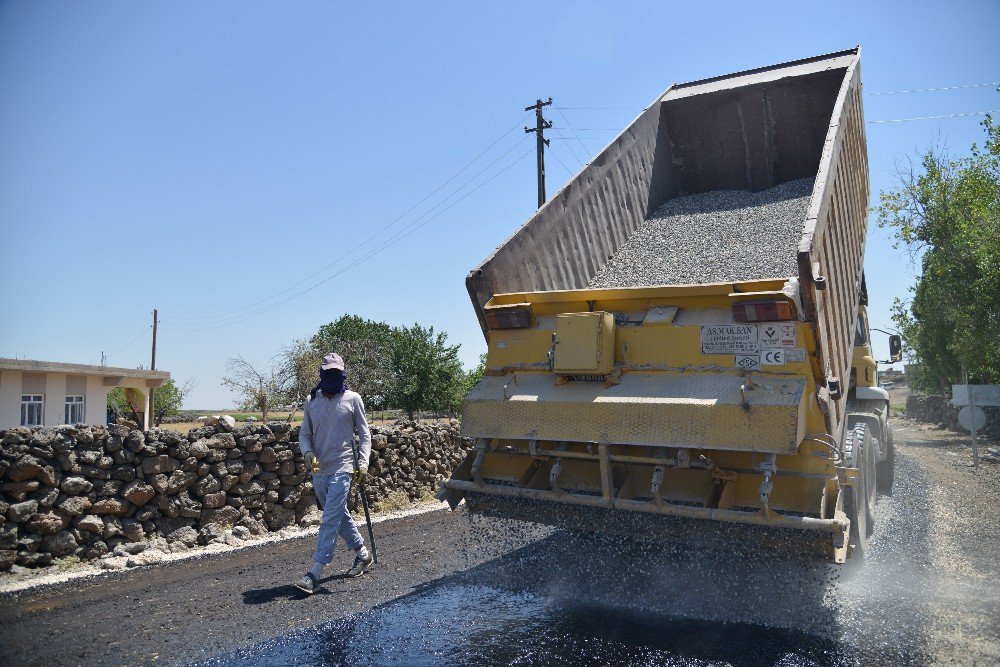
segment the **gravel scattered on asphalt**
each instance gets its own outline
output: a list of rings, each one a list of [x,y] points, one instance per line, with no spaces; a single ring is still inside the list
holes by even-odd
[[[797,275],[796,255],[814,179],[808,178],[789,182],[763,191],[714,191],[669,200],[642,224],[591,280],[589,287],[595,289],[680,284],[695,284],[788,277]]]
[[[342,577],[351,560],[342,549],[319,593],[308,597],[290,584],[308,565],[315,542],[313,536],[237,550],[228,554],[139,568],[0,596],[0,664],[180,664],[220,656],[211,665],[274,664],[349,665],[366,664],[777,664],[1000,664],[1000,591],[994,565],[1000,558],[1000,465],[970,466],[969,437],[900,420],[896,423],[897,471],[893,496],[879,496],[872,540],[866,559],[842,566],[794,555],[765,539],[752,543],[735,533],[722,549],[688,549],[685,544],[638,533],[631,538],[566,530],[459,512],[430,512],[378,524],[379,564],[359,580]]]

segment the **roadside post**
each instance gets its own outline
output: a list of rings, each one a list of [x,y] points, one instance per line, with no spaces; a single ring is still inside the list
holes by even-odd
[[[963,384],[961,385],[953,385],[953,394],[952,403],[957,406],[962,406],[958,416],[960,425],[971,433],[973,454],[973,464],[977,469],[979,465],[977,431],[985,427],[986,415],[982,408],[984,406],[1000,406],[1000,385],[975,385]]]

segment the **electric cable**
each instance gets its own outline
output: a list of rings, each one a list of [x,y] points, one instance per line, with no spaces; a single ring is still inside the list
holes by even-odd
[[[550,151],[550,153],[555,159],[567,172],[572,177],[575,173],[566,166],[556,153]]]
[[[509,164],[467,192],[458,199],[423,222],[404,233],[405,228],[398,231],[395,236],[389,239],[369,253],[322,280],[278,302],[253,313],[248,314],[232,321],[202,328],[194,329],[173,329],[171,330],[191,333],[212,330],[234,325],[266,313],[282,305],[300,297],[335,278],[347,272],[356,266],[370,259],[384,250],[408,237],[431,222],[462,201],[519,163],[526,157],[536,150],[532,147]]]
[[[148,330],[152,328],[151,324],[145,327],[142,332],[141,332],[134,338],[117,350],[104,356],[107,358],[114,356],[128,348],[146,334]]]
[[[905,118],[893,119],[875,120],[867,121],[868,124],[886,124],[917,121],[945,119],[985,115],[993,113],[1000,113],[1000,109],[983,111],[970,112],[930,116],[924,116]]]
[[[558,105],[553,104],[553,106],[564,120],[571,131],[584,151],[584,155],[589,155],[591,151],[582,141],[569,120]],[[586,162],[582,161],[576,154],[571,143],[566,145],[575,159],[579,162],[581,166],[586,166]]]
[[[291,291],[339,263],[359,249],[377,238],[418,207],[439,192],[463,173],[480,158],[508,136],[512,132],[520,127],[530,114],[526,114],[502,135],[479,153],[448,179],[389,223],[333,261],[292,285],[263,299],[230,311],[208,315],[194,316],[173,316],[167,321],[191,321],[196,322],[205,320],[220,319],[246,311],[272,300]],[[494,160],[487,168],[498,161]]]
[[[991,86],[1000,86],[1000,82],[989,82],[985,83],[981,83],[941,87],[912,89],[872,92],[865,92],[866,95],[875,96],[899,94],[933,92],[946,91],[977,88]]]
[[[450,194],[415,219],[409,222],[396,232],[396,237],[391,237],[390,240],[391,241],[410,228],[460,192],[482,174],[487,171],[494,165],[508,155],[528,139],[527,135],[515,144],[500,156],[469,179]],[[213,322],[208,322],[194,323],[194,325],[205,324],[209,325],[214,324],[219,324],[219,326],[227,326],[238,321],[242,321],[242,314],[236,315],[220,316]],[[297,298],[298,294],[296,294],[275,304],[280,305],[294,298]],[[258,313],[252,313],[252,317],[260,313],[267,312],[268,307]],[[236,318],[234,322],[226,322],[226,320],[230,320]],[[342,271],[334,274],[334,276],[341,275]],[[434,215],[431,219],[435,219],[438,215]],[[356,262],[349,266],[353,266],[357,264]],[[184,329],[173,329],[182,331]],[[346,253],[341,259],[347,256]],[[446,210],[452,206],[450,206],[443,210]],[[207,330],[205,329],[195,329],[198,330]],[[211,326],[207,328],[216,328]],[[474,192],[478,187],[473,189]],[[424,226],[421,223],[420,227]],[[300,284],[305,281],[300,281]],[[379,247],[385,247],[385,245]],[[162,318],[160,321],[163,322]],[[321,283],[326,281],[321,281]],[[371,255],[366,256],[370,257]]]

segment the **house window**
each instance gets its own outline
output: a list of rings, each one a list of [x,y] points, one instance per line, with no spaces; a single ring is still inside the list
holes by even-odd
[[[65,412],[65,423],[70,424],[74,424],[84,422],[85,418],[85,400],[83,395],[66,395]]]
[[[20,422],[22,426],[41,426],[43,422],[44,400],[44,395],[21,395],[21,401]]]

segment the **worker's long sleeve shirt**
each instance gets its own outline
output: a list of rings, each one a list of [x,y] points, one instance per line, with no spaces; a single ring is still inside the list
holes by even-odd
[[[367,471],[371,448],[371,438],[362,398],[355,392],[347,390],[332,397],[319,393],[306,404],[298,444],[303,453],[312,452],[320,463],[319,475],[327,475],[354,471],[354,464],[352,447],[355,434],[359,437],[359,462],[362,469]]]

